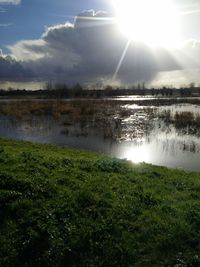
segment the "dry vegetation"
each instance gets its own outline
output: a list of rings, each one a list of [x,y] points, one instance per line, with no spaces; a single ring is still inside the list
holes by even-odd
[[[153,125],[153,119],[159,118],[167,124],[172,125],[179,131],[181,131],[187,128],[187,133],[198,134],[200,126],[200,115],[189,112],[178,112],[174,113],[169,110],[160,111],[156,108],[162,104],[169,105],[174,101],[179,101],[179,99],[160,99],[128,100],[112,100],[100,99],[92,100],[86,99],[80,100],[38,100],[12,101],[2,102],[0,105],[0,114],[11,116],[18,120],[42,116],[48,116],[59,122],[66,128],[61,132],[66,135],[70,134],[69,126],[74,125],[78,125],[79,131],[75,135],[88,136],[91,129],[96,129],[106,138],[110,138],[114,140],[131,140],[142,137],[144,134],[148,134],[152,129]],[[136,108],[130,108],[130,105],[136,105]],[[197,99],[191,99],[192,102],[200,100]]]

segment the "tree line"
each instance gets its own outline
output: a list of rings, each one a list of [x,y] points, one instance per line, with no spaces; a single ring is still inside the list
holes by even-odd
[[[82,84],[77,84],[71,87],[66,84],[62,83],[55,83],[47,82],[44,87],[44,89],[34,90],[23,89],[23,90],[16,89],[10,88],[7,90],[0,89],[0,96],[5,97],[3,96],[17,97],[28,96],[32,96],[46,98],[86,98],[93,97],[97,98],[104,97],[127,96],[132,95],[139,95],[143,96],[147,95],[158,96],[168,96],[166,97],[175,96],[191,96],[196,95],[200,96],[200,87],[196,87],[192,86],[184,88],[179,89],[166,87],[158,88],[153,88],[149,89],[144,86],[144,84],[136,86],[133,86],[129,88],[117,88],[110,85],[105,86],[103,89],[98,89],[94,87],[87,88],[81,85]]]

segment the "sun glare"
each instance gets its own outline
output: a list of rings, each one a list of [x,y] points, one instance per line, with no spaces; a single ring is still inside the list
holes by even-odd
[[[172,0],[167,0],[163,1],[159,0],[113,0],[114,5],[116,13],[116,19],[122,33],[126,35],[128,39],[135,41],[144,43],[155,46],[163,46],[167,47],[174,46],[179,42],[179,17],[174,4],[173,4]]]

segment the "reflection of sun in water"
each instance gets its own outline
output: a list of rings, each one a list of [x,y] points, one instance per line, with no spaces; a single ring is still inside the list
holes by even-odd
[[[131,148],[130,148],[124,153],[123,157],[127,159],[128,160],[135,162],[133,163],[150,162],[151,156],[150,157],[150,152],[147,146],[143,145],[142,146],[138,146]]]
[[[116,18],[120,28],[123,33],[130,39],[139,42],[143,42],[150,45],[156,46],[160,46],[169,47],[174,46],[178,43],[179,39],[179,16],[174,4],[173,4],[172,0],[113,0],[114,5],[116,12]]]

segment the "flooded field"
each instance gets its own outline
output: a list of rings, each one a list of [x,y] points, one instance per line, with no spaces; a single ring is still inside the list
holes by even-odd
[[[68,146],[95,151],[121,158],[125,158],[137,163],[144,162],[178,168],[187,170],[200,171],[200,98],[194,98],[176,99],[168,98],[122,97],[120,98],[91,100],[87,99],[71,100],[54,100],[50,101],[46,100],[0,100],[0,137],[4,137],[22,140],[27,140],[42,143],[50,143],[64,146]]]

